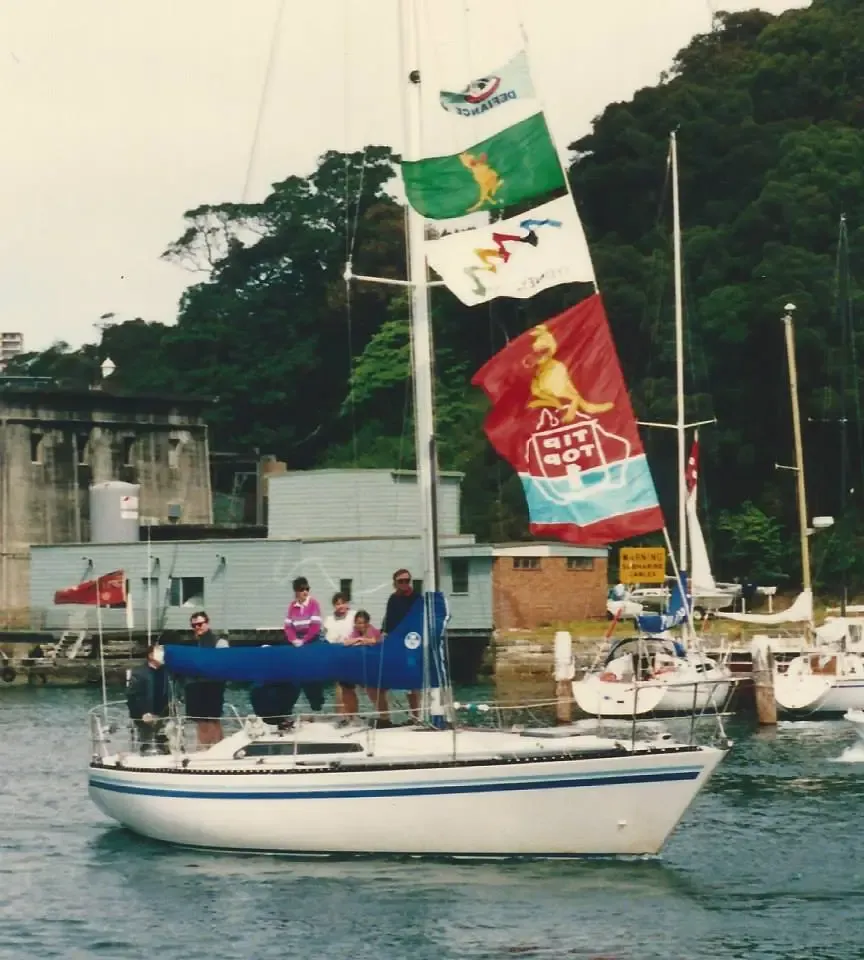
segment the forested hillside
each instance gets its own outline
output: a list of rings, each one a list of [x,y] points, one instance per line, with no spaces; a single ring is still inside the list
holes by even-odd
[[[666,157],[670,130],[678,129],[684,238],[688,420],[717,419],[702,430],[704,506],[718,574],[798,579],[793,475],[774,466],[792,461],[791,428],[781,319],[786,302],[794,302],[811,513],[837,515],[835,531],[814,538],[817,579],[830,586],[845,563],[856,585],[864,587],[864,453],[859,399],[864,336],[844,337],[837,274],[839,217],[846,216],[850,247],[852,316],[864,325],[864,296],[854,277],[864,275],[864,8],[860,0],[815,0],[810,8],[775,17],[756,11],[718,17],[715,32],[697,37],[677,57],[661,83],[603,111],[589,135],[573,143],[570,175],[639,419],[668,421],[675,416],[670,202]],[[212,394],[213,448],[273,452],[295,469],[326,465],[409,466],[413,460],[405,299],[397,288],[354,284],[348,296],[342,275],[349,254],[357,274],[404,276],[402,211],[387,193],[395,156],[385,147],[370,147],[361,154],[326,153],[311,177],[288,176],[261,204],[217,203],[186,213],[188,228],[164,256],[201,273],[181,301],[176,325],[106,321],[101,343],[73,351],[63,344],[20,358],[10,370],[90,382],[105,354],[118,365],[114,383],[124,389]],[[469,310],[443,289],[434,294],[441,466],[465,471],[465,528],[484,538],[511,539],[525,534],[520,484],[490,450],[481,431],[486,400],[469,386],[470,375],[510,337],[581,296],[582,290],[559,288],[529,302],[502,301]],[[675,445],[670,431],[644,431],[667,516],[674,519]],[[850,495],[841,519],[841,420],[847,420]]]

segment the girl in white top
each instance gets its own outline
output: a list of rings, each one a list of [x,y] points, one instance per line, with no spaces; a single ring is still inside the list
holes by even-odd
[[[344,644],[349,637],[353,630],[355,613],[350,607],[348,598],[342,593],[335,593],[332,598],[333,612],[324,619],[323,630],[327,642]]]

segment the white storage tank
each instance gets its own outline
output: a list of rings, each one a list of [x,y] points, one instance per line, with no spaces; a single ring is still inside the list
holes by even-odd
[[[108,481],[91,484],[89,491],[91,543],[112,543],[137,541],[139,537],[139,505],[140,485],[119,481]]]

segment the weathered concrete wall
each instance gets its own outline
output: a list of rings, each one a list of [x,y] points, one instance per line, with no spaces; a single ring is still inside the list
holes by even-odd
[[[210,522],[212,514],[207,433],[198,401],[122,396],[104,392],[14,388],[0,389],[0,616],[3,626],[23,626],[28,622],[29,548],[31,544],[86,542],[89,538],[89,487],[92,482],[116,480],[141,483],[140,515],[167,521],[169,503],[182,503],[181,522]]]

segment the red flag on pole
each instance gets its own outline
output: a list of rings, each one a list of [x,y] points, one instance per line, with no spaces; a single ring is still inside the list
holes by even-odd
[[[596,294],[559,315],[519,336],[489,361],[471,380],[485,391],[494,405],[484,424],[489,441],[520,475],[528,504],[531,533],[586,545],[604,545],[663,528],[664,522],[600,296]]]
[[[71,587],[54,592],[54,604],[81,604],[108,607],[124,607],[126,603],[126,581],[125,572],[121,570],[109,573],[92,580],[85,581]]]
[[[686,487],[688,495],[692,494],[697,485],[698,479],[699,449],[698,430],[695,434],[685,471]]]

